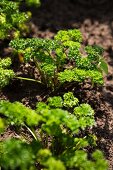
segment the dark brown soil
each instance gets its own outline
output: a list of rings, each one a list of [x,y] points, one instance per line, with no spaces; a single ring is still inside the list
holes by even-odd
[[[109,170],[113,170],[113,110],[113,1],[108,0],[102,5],[96,4],[95,6],[90,4],[91,6],[79,3],[75,0],[42,0],[42,4],[39,9],[32,8],[33,17],[31,21],[32,33],[32,37],[52,38],[57,31],[61,29],[79,28],[83,34],[83,43],[92,45],[95,44],[100,45],[104,47],[105,51],[104,55],[109,67],[109,72],[107,76],[105,74],[105,83],[103,88],[96,88],[98,89],[93,88],[88,84],[84,85],[83,89],[78,87],[78,92],[76,89],[74,90],[76,95],[81,94],[80,99],[83,102],[88,102],[94,108],[95,112],[95,117],[97,124],[94,131],[97,136],[98,140],[98,146],[104,153],[109,164]],[[0,94],[0,99],[7,99],[11,101],[15,101],[16,100],[21,102],[28,106],[35,107],[35,103],[39,101],[44,99],[49,92],[49,90],[42,86],[38,84],[23,82],[18,80],[11,83],[12,84],[4,89]],[[25,69],[30,66],[20,66]],[[7,134],[13,134],[9,129]]]

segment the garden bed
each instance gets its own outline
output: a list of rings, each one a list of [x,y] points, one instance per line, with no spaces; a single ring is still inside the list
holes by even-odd
[[[41,5],[38,9],[32,8],[33,17],[30,24],[31,24],[32,32],[31,37],[49,38],[52,39],[56,32],[63,29],[78,28],[80,29],[83,35],[83,39],[84,45],[95,45],[93,44],[101,45],[105,50],[104,55],[109,67],[109,71],[108,75],[104,77],[105,82],[103,88],[93,87],[90,83],[86,83],[83,87],[79,86],[77,88],[71,87],[76,97],[79,97],[80,102],[86,102],[90,104],[96,113],[95,118],[97,125],[93,129],[94,134],[96,134],[98,140],[98,144],[97,148],[103,151],[105,156],[109,163],[109,170],[113,169],[113,116],[113,12],[112,10],[113,6],[113,2],[107,3],[105,7],[104,5],[98,6],[90,6],[90,8],[79,3],[69,0],[60,0],[60,4],[58,0],[43,0]],[[14,80],[11,84],[4,88],[0,93],[0,99],[6,99],[12,102],[16,101],[20,101],[25,105],[34,109],[37,102],[46,100],[49,94],[52,96],[56,95],[55,91],[51,93],[46,87],[36,83],[26,81],[18,80]],[[19,76],[24,74],[29,76],[32,71],[36,77],[38,73],[37,73],[33,65],[25,64],[21,64],[21,66],[17,67],[13,64],[13,68]],[[1,140],[2,139],[12,136],[12,137],[17,135],[11,127],[1,136]],[[10,48],[5,47],[2,54],[6,55],[10,54]],[[67,89],[61,89],[58,94],[63,94],[64,92],[69,91],[70,87],[67,87]]]

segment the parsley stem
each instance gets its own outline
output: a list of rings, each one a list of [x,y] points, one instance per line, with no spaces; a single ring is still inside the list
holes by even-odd
[[[34,130],[31,130],[28,126],[24,124],[24,125],[34,138],[36,141],[38,140]],[[33,133],[33,131],[34,131],[34,132]]]
[[[34,79],[22,77],[14,77],[17,79],[23,80],[36,82],[42,84],[44,84],[42,82]]]

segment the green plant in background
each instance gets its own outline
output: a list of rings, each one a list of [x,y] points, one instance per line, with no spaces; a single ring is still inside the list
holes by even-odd
[[[15,0],[15,2],[21,2],[21,4],[25,2],[27,4],[25,5],[31,6],[35,6],[36,7],[40,6],[40,2],[41,4],[40,0]]]
[[[15,2],[7,0],[1,0],[0,3],[0,38],[1,40],[8,39],[17,38],[23,36],[27,33],[29,32],[29,27],[28,29],[27,23],[31,15],[31,14],[29,11],[28,13],[22,12],[19,11],[19,2]]]
[[[23,56],[24,61],[27,62],[33,61],[35,64],[39,72],[41,77],[40,82],[47,85],[47,87],[52,87],[53,90],[57,88],[62,84],[68,82],[82,82],[87,79],[91,80],[94,85],[94,83],[99,84],[103,84],[103,71],[107,73],[107,65],[103,59],[102,56],[103,50],[101,47],[93,46],[86,46],[85,48],[86,56],[85,56],[80,52],[82,40],[82,36],[80,31],[75,29],[76,30],[60,31],[59,31],[53,40],[36,38],[29,39],[18,39],[10,41],[10,45],[18,54],[22,54]]]
[[[30,6],[34,6],[34,4],[37,8],[40,4],[40,0],[26,0],[26,3]]]
[[[82,104],[78,104],[79,102],[77,98],[70,92],[63,94],[63,97],[57,96],[51,97],[47,99],[47,103],[41,102],[37,103],[35,111],[31,109],[18,102],[11,103],[7,101],[0,101],[0,113],[4,117],[3,122],[5,119],[7,125],[11,125],[18,126],[18,129],[22,127],[27,129],[32,136],[33,136],[32,140],[23,139],[20,134],[18,139],[9,139],[5,141],[2,141],[0,145],[1,149],[1,154],[0,159],[1,167],[5,169],[16,169],[18,168],[23,170],[26,169],[35,169],[62,170],[70,169],[87,170],[101,170],[99,169],[107,170],[107,163],[104,158],[101,152],[97,150],[92,154],[90,154],[90,160],[88,157],[87,148],[93,146],[95,142],[95,138],[93,134],[89,133],[83,133],[87,129],[91,128],[95,124],[94,115],[94,111],[90,105],[84,103]],[[35,131],[35,127],[37,127],[37,132]],[[37,164],[37,168],[35,167],[35,163]],[[71,107],[71,113],[69,111]],[[66,109],[68,105],[68,110]]]
[[[15,75],[13,71],[14,70],[9,69],[9,68],[11,64],[11,59],[8,57],[4,59],[0,59],[0,89],[9,84],[9,81],[15,77]]]

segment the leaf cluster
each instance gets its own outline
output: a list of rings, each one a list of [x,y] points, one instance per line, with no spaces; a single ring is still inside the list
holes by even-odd
[[[14,78],[15,74],[14,74],[13,70],[9,69],[9,68],[11,64],[11,59],[7,57],[8,58],[2,59],[0,59],[0,89],[9,84],[9,81]]]
[[[41,82],[54,89],[58,87],[61,83],[62,84],[66,82],[82,82],[86,79],[89,79],[94,83],[103,85],[103,71],[107,72],[107,66],[102,57],[103,50],[101,47],[95,46],[86,46],[85,48],[86,56],[84,56],[81,52],[81,48],[82,36],[80,31],[75,29],[76,30],[60,31],[56,34],[56,35],[53,40],[36,38],[29,39],[18,39],[10,41],[10,45],[18,54],[22,54],[25,62],[28,62],[32,60],[35,64],[40,74],[41,78]]]
[[[18,102],[11,103],[7,101],[0,101],[0,113],[1,113],[7,117],[8,122],[12,125],[18,125],[18,126],[26,124],[27,126],[31,126],[38,125],[40,121],[41,122],[43,121],[42,127],[48,133],[52,134],[57,135],[57,127],[60,128],[60,125],[64,126],[64,125],[72,131],[72,133],[77,132],[82,128],[83,129],[87,127],[88,126],[93,126],[95,121],[94,120],[94,112],[90,105],[86,104],[82,104],[78,105],[78,101],[79,102],[77,98],[73,96],[73,93],[69,92],[64,94],[63,99],[59,96],[52,97],[48,98],[47,103],[48,101],[48,105],[43,102],[39,102],[37,105],[37,107],[36,111],[26,107],[20,103]],[[60,109],[63,108],[67,108],[68,106],[68,109],[74,107],[73,114],[71,114],[66,110]],[[60,132],[63,132],[64,128],[62,129],[61,127]],[[76,107],[74,106],[79,105]],[[54,132],[53,130],[54,127]],[[72,101],[71,99],[72,97]]]
[[[19,7],[19,3],[17,2],[6,0],[1,0],[0,3],[0,39],[4,40],[5,39],[10,39],[19,37],[24,33],[29,31],[28,26],[26,24],[29,19],[31,15],[30,12],[26,13],[24,12],[20,12]]]
[[[1,159],[0,159],[2,167],[5,169],[14,169],[18,168],[23,170],[24,169],[30,169],[32,166],[32,169],[37,169],[33,166],[36,161],[42,169],[54,170],[54,169],[58,170],[62,169],[63,170],[77,168],[78,170],[82,169],[85,170],[89,170],[89,168],[92,170],[99,170],[101,169],[106,170],[107,164],[103,157],[102,153],[100,151],[96,151],[92,154],[92,158],[88,159],[87,153],[84,149],[91,145],[91,137],[94,141],[94,137],[90,133],[86,135],[82,135],[82,131],[83,131],[88,127],[92,127],[95,123],[94,116],[94,112],[90,105],[86,104],[78,104],[78,99],[70,92],[64,94],[62,98],[59,96],[48,98],[47,103],[41,102],[38,103],[35,110],[30,109],[18,102],[11,103],[7,101],[0,101],[0,113],[6,117],[8,124],[12,124],[16,125],[30,128],[30,132],[35,133],[35,141],[29,142],[21,139],[12,139],[2,142]],[[38,134],[32,130],[36,126],[38,126]],[[69,108],[71,108],[73,112],[69,112]]]
[[[30,170],[30,166],[31,168],[34,162],[33,161],[33,155],[31,147],[26,143],[23,142],[19,140],[13,139],[8,139],[7,141],[3,142],[0,143],[0,145],[1,151],[4,153],[1,153],[0,161],[0,165],[6,169],[10,169],[14,170],[20,168],[18,169],[24,170],[28,169]]]

